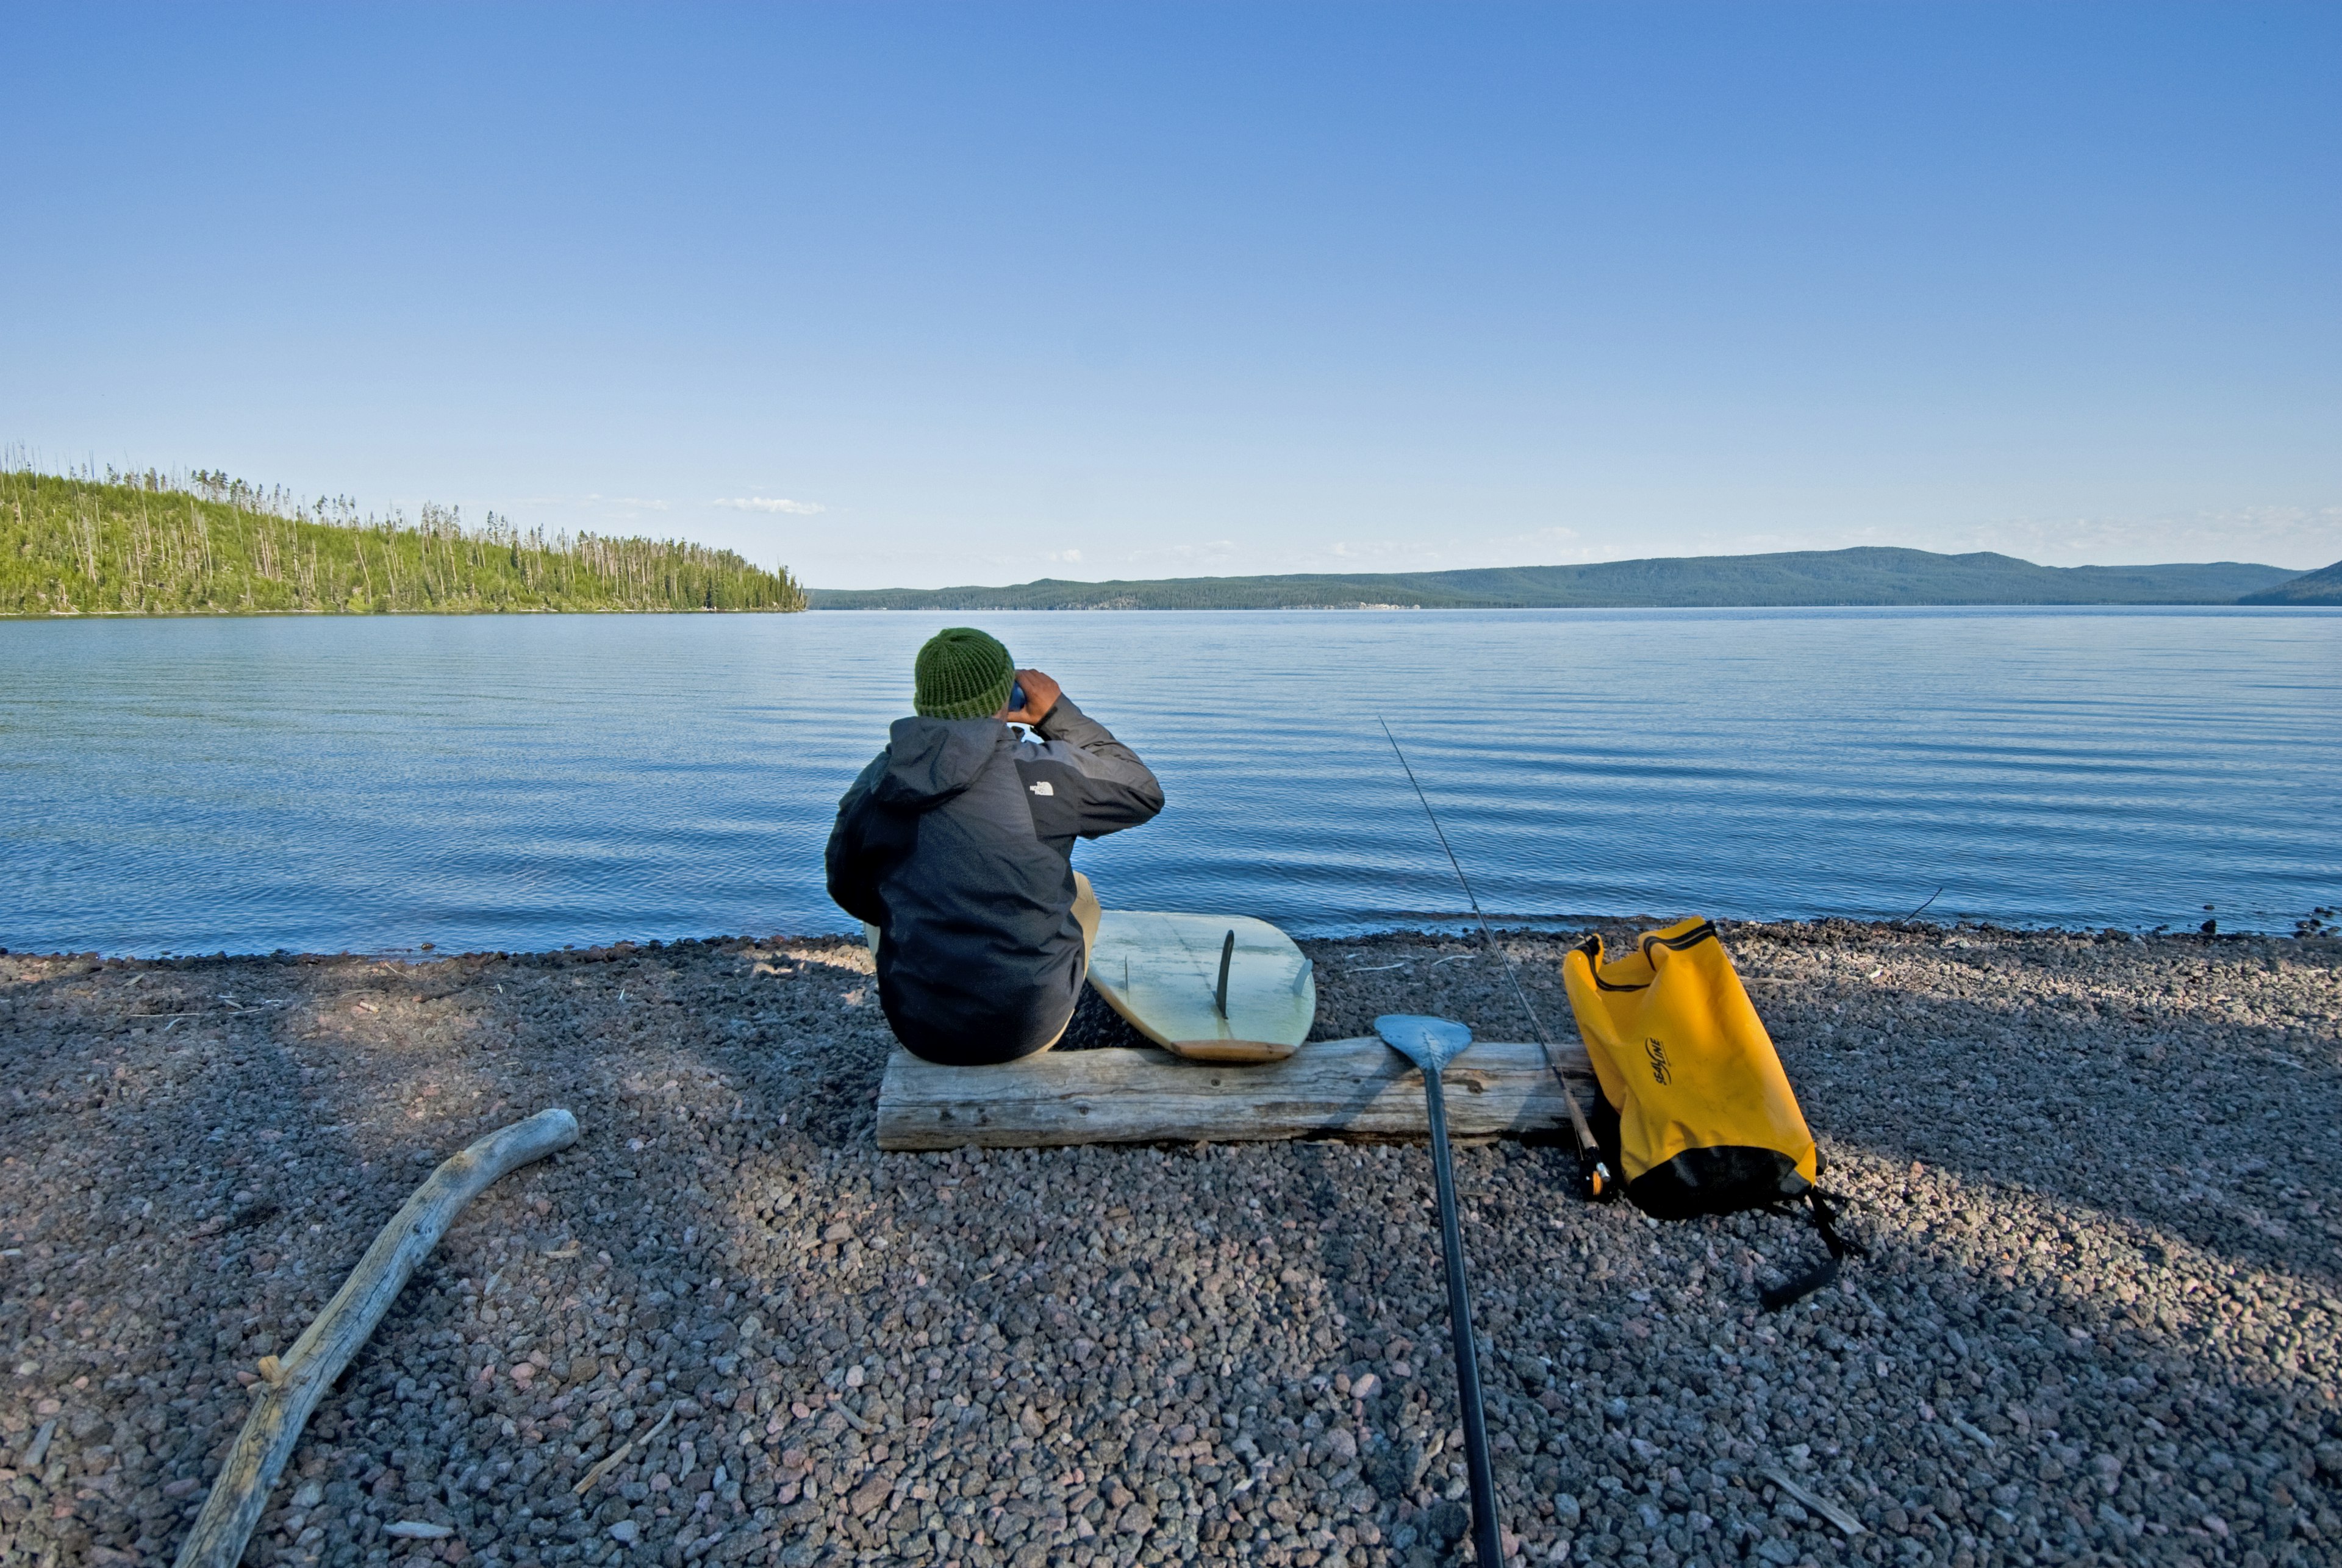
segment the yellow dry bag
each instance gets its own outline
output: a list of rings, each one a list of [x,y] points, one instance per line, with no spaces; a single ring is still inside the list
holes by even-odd
[[[1765,1207],[1804,1197],[1831,1255],[1827,1263],[1797,1281],[1765,1292],[1767,1306],[1782,1306],[1827,1282],[1852,1244],[1836,1233],[1831,1207],[1817,1193],[1818,1153],[1767,1033],[1750,1002],[1710,921],[1692,918],[1646,934],[1633,952],[1610,961],[1597,935],[1564,958],[1566,990],[1606,1102],[1592,1120],[1631,1202],[1657,1219],[1680,1219]]]

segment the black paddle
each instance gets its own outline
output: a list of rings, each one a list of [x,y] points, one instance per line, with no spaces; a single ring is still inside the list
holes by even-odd
[[[1452,1338],[1466,1447],[1475,1548],[1482,1568],[1502,1568],[1503,1560],[1471,1318],[1467,1280],[1446,1124],[1441,1070],[1471,1043],[1471,1029],[1460,1023],[1427,1015],[1387,1014],[1374,1021],[1378,1036],[1423,1071],[1446,1272]]]

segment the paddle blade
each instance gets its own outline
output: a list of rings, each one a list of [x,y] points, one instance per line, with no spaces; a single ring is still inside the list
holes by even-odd
[[[1466,1024],[1433,1015],[1386,1014],[1375,1019],[1375,1031],[1383,1041],[1419,1067],[1430,1072],[1442,1069],[1470,1044],[1473,1034]]]

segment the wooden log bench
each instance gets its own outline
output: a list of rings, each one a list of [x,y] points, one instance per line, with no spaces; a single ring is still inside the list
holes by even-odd
[[[936,1065],[896,1047],[888,1062],[878,1102],[877,1142],[885,1151],[913,1151],[977,1147],[1042,1147],[1117,1143],[1276,1141],[1300,1138],[1412,1140],[1428,1136],[1422,1074],[1376,1037],[1308,1043],[1283,1062],[1240,1067],[1186,1061],[1161,1051],[1122,1048],[1047,1053],[1007,1064],[973,1068]],[[1444,1073],[1451,1137],[1567,1135],[1568,1120],[1558,1084],[1535,1043],[1476,1042]],[[1596,1093],[1583,1047],[1573,1041],[1559,1048],[1563,1067],[1583,1104]]]

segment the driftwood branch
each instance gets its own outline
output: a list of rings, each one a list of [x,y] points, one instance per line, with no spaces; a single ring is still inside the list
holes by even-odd
[[[592,1467],[573,1488],[574,1494],[582,1497],[610,1472],[623,1463],[639,1441],[647,1446],[656,1440],[672,1421],[680,1404],[676,1402],[671,1403],[657,1423],[646,1433],[626,1439]]]
[[[1783,1492],[1829,1521],[1849,1537],[1865,1533],[1865,1528],[1859,1520],[1844,1509],[1799,1483],[1779,1466],[1767,1465],[1760,1468],[1759,1474],[1771,1481]]]
[[[311,1412],[367,1339],[411,1274],[469,1201],[507,1173],[576,1142],[576,1119],[565,1109],[550,1109],[484,1137],[442,1164],[385,1225],[339,1291],[282,1357],[263,1357],[256,1402],[176,1559],[177,1568],[235,1568],[275,1483],[295,1446]]]
[[[888,1061],[879,1099],[877,1138],[880,1148],[896,1151],[1182,1141],[1239,1142],[1302,1138],[1414,1139],[1428,1135],[1422,1074],[1376,1037],[1309,1043],[1283,1062],[1233,1067],[1186,1062],[1153,1050],[1114,1049],[1046,1053],[1005,1064],[978,1067],[938,1067],[897,1048]],[[1555,1133],[1570,1125],[1560,1086],[1536,1044],[1479,1042],[1459,1055],[1445,1073],[1449,1131],[1458,1138]],[[1592,1072],[1580,1045],[1557,1046],[1562,1067],[1581,1094],[1594,1093]]]

